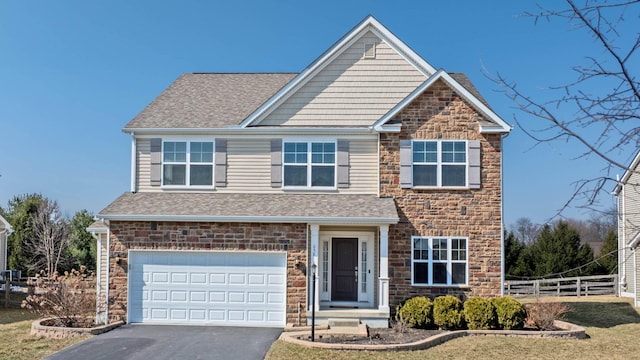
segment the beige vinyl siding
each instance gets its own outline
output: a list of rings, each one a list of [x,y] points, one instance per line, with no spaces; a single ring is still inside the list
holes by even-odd
[[[5,257],[5,250],[7,247],[7,241],[8,241],[6,232],[1,232],[3,231],[7,231],[0,225],[0,270],[4,270],[8,268],[7,260]]]
[[[227,187],[219,187],[214,191],[229,193],[247,192],[252,193],[282,193],[283,189],[271,187],[271,167],[270,138],[252,138],[227,138]],[[365,139],[349,139],[350,184],[348,188],[343,188],[333,191],[348,194],[376,194],[378,190],[378,175],[377,138],[370,137]],[[141,192],[163,191],[161,186],[150,187],[150,139],[137,139],[137,189]],[[327,137],[338,139],[340,135]]]
[[[227,187],[217,189],[221,192],[273,192],[271,185],[271,164],[270,139],[231,139],[227,141]]]
[[[640,272],[637,261],[633,258],[638,256],[638,252],[628,248],[629,244],[640,231],[640,191],[637,186],[632,185],[640,183],[640,174],[633,173],[627,181],[623,189],[624,212],[623,217],[625,219],[624,224],[625,248],[623,251],[623,260],[625,269],[627,286],[627,292],[633,293],[637,292],[635,280]]]
[[[107,309],[106,299],[108,283],[107,284],[108,278],[107,274],[108,272],[108,263],[107,234],[98,234],[99,238],[98,243],[98,259],[97,270],[98,280],[96,298],[97,296],[97,320],[103,322],[106,320],[106,307]]]
[[[371,32],[367,32],[280,105],[259,124],[264,125],[307,126],[311,125],[330,126],[370,126],[425,81],[426,77],[387,44]],[[374,59],[364,58],[364,42],[375,42],[376,55]]]
[[[137,185],[136,187],[138,191],[143,192],[161,191],[159,186],[152,187],[150,184],[151,170],[151,162],[150,149],[151,139],[137,139],[136,146],[137,151],[136,162],[137,175],[136,177]]]

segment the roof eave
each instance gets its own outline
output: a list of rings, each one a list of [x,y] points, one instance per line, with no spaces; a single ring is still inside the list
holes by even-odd
[[[250,127],[246,128],[232,127],[228,128],[124,128],[122,131],[127,134],[142,135],[167,134],[185,135],[192,134],[212,133],[229,134],[266,134],[270,135],[279,134],[291,134],[312,131],[317,134],[371,134],[373,130],[369,127],[345,128],[321,127]]]
[[[194,222],[232,222],[236,223],[240,222],[269,223],[311,223],[324,225],[337,224],[398,224],[399,218],[395,217],[312,217],[298,216],[294,217],[282,216],[222,216],[200,215],[139,215],[117,214],[98,214],[99,217],[105,220],[118,221],[171,221]]]

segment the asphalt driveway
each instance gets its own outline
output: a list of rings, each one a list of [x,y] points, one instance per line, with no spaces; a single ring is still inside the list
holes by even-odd
[[[268,328],[220,327],[198,326],[165,326],[143,325],[125,325],[100,335],[54,354],[46,359],[53,360],[120,359],[124,360],[215,359],[252,360],[262,360],[273,342],[278,338],[282,329]]]

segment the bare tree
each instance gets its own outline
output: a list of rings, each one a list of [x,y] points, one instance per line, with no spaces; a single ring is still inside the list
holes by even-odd
[[[35,271],[45,271],[46,276],[51,276],[57,272],[58,268],[64,260],[69,243],[70,226],[62,214],[56,201],[44,199],[33,216],[32,222],[33,236],[26,241],[27,253],[33,257],[32,266]]]
[[[538,235],[541,229],[540,225],[534,223],[528,218],[523,217],[516,220],[516,223],[511,226],[511,230],[516,236],[523,244],[529,245],[534,242]]]
[[[611,191],[616,180],[614,175],[627,169],[627,165],[616,157],[623,153],[628,157],[630,147],[634,154],[640,146],[640,84],[639,63],[640,34],[639,29],[640,0],[605,1],[601,0],[564,0],[564,9],[539,8],[538,12],[525,13],[536,21],[560,19],[582,30],[591,37],[601,51],[595,54],[585,54],[585,64],[573,66],[576,77],[575,81],[548,89],[555,95],[552,101],[536,100],[518,89],[515,83],[498,74],[494,78],[508,97],[516,103],[521,115],[534,120],[523,122],[517,115],[515,120],[521,129],[539,143],[554,141],[576,141],[583,149],[578,157],[595,156],[605,164],[600,176],[584,179],[576,179],[574,192],[559,211],[557,216],[569,205],[586,208],[593,208],[602,190]],[[566,114],[572,114],[568,119]]]

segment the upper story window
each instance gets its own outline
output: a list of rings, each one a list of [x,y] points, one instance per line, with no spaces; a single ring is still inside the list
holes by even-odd
[[[336,186],[336,142],[320,142],[310,141],[306,142],[296,141],[283,141],[283,187],[317,187],[332,188]]]
[[[162,180],[163,186],[190,187],[213,187],[214,145],[213,141],[163,141],[162,157],[163,171]]]
[[[413,186],[418,187],[467,187],[467,168],[468,164],[467,157],[467,142],[463,140],[462,141],[448,140],[415,140],[412,142]]]
[[[457,237],[422,237],[414,236],[412,239],[412,285],[418,285],[441,286],[459,286],[467,284],[468,272],[468,258],[467,254],[468,242],[467,238]]]

